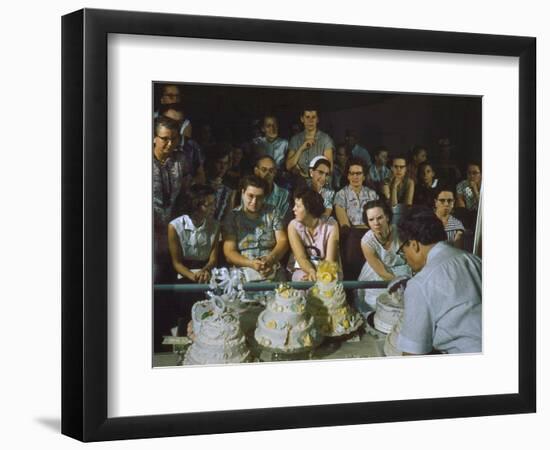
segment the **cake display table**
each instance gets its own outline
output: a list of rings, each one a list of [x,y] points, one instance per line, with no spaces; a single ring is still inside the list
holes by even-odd
[[[367,333],[360,333],[353,335],[349,340],[327,339],[318,347],[311,351],[292,354],[285,354],[268,351],[256,345],[253,337],[258,316],[264,307],[257,305],[250,305],[240,312],[241,326],[251,350],[257,361],[263,361],[267,362],[274,361],[339,359],[356,358],[384,357],[384,338]],[[154,354],[153,367],[167,367],[180,365],[183,349],[179,348],[180,354],[170,351]],[[166,342],[170,342],[169,338]]]

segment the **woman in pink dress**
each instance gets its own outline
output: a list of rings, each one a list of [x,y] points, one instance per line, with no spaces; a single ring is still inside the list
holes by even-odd
[[[336,262],[341,267],[339,251],[339,235],[338,224],[334,218],[323,215],[325,208],[322,196],[313,190],[308,188],[296,192],[294,197],[295,203],[293,210],[295,217],[288,226],[288,234],[292,253],[289,258],[288,269],[292,274],[292,281],[316,281],[316,269],[319,262],[325,260]]]

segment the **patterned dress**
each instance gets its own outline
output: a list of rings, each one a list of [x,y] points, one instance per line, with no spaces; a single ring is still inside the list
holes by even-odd
[[[363,237],[361,241],[362,245],[366,245],[372,249],[388,271],[396,276],[411,276],[412,272],[410,268],[402,257],[397,254],[400,244],[396,227],[392,224],[392,240],[389,248],[387,250],[378,240],[371,229]],[[364,315],[376,309],[376,300],[378,296],[386,291],[385,289],[357,289],[356,303],[357,309]],[[383,281],[373,268],[365,261],[358,279],[360,281]]]

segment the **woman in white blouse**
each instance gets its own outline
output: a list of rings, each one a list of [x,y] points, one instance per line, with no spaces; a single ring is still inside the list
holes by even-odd
[[[168,226],[168,242],[173,267],[180,278],[197,283],[207,283],[210,279],[210,270],[217,265],[217,254],[219,238],[219,224],[213,217],[215,206],[215,191],[212,187],[205,185],[193,185],[189,190],[187,198],[189,203],[188,208],[188,213],[174,219]]]

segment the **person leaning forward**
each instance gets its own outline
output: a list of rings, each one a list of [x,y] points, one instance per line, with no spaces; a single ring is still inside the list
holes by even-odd
[[[481,271],[481,261],[477,256],[454,247],[446,242],[447,236],[441,222],[430,209],[412,209],[398,225],[399,236],[402,243],[400,251],[415,274],[407,283],[404,293],[404,310],[400,331],[396,342],[398,349],[407,354],[450,353],[470,353],[481,352],[482,347],[481,328],[482,296]]]

